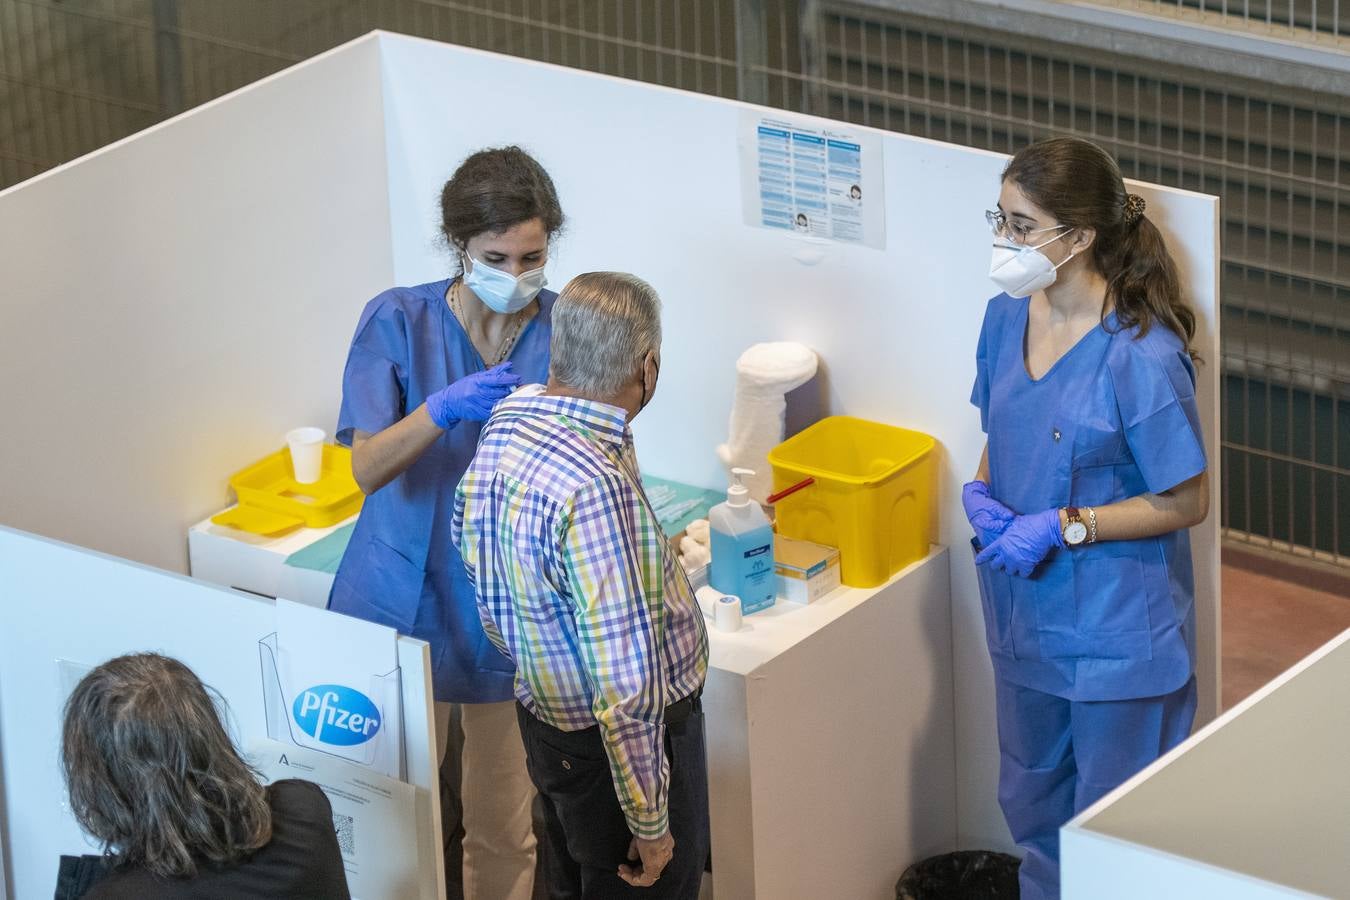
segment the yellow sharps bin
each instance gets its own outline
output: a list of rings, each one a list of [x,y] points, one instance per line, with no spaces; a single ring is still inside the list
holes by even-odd
[[[930,548],[933,493],[935,489],[934,438],[919,432],[848,416],[827,417],[775,447],[767,456],[772,467],[775,494],[813,478],[813,482],[782,497],[775,506],[777,532],[783,535],[839,548],[842,583],[854,587],[874,587],[905,566],[926,556]]]

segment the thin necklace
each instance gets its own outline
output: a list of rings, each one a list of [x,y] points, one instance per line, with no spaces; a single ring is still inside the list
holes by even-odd
[[[514,313],[501,342],[492,361],[487,363],[487,367],[495,366],[503,362],[509,354],[523,326],[524,319],[523,314],[525,310],[521,309]],[[452,310],[464,328],[467,336],[468,330],[468,323],[463,309],[460,291],[463,281],[457,281],[451,290],[451,302]]]

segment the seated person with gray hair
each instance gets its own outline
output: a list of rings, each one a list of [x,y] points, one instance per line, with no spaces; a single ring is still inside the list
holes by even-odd
[[[526,387],[500,402],[482,432],[479,448],[457,491],[451,535],[467,566],[488,638],[516,664],[515,692],[529,772],[542,797],[549,844],[547,881],[552,897],[696,898],[709,848],[707,779],[700,697],[707,669],[708,637],[688,579],[675,559],[642,487],[628,423],[648,404],[656,387],[660,357],[660,300],[650,285],[633,275],[589,272],[568,282],[554,305],[549,383]]]
[[[350,896],[328,799],[317,785],[289,778],[264,787],[231,743],[207,688],[185,664],[160,654],[142,653],[117,657],[95,668],[80,681],[66,704],[62,744],[62,761],[73,814],[84,830],[103,844],[109,871],[99,877],[82,873],[61,879],[79,887],[65,894],[59,884],[57,898],[82,896],[92,900],[178,898],[304,898],[344,900]]]

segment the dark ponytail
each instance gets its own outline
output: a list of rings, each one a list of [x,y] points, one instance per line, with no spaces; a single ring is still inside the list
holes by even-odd
[[[1110,247],[1102,247],[1099,239],[1095,256],[1100,270],[1108,279],[1108,298],[1113,301],[1119,323],[1124,327],[1138,326],[1140,335],[1145,335],[1155,321],[1181,337],[1192,359],[1199,359],[1193,347],[1196,324],[1195,313],[1182,298],[1179,273],[1158,228],[1141,213],[1138,220],[1126,226],[1119,242]]]
[[[1073,227],[1090,227],[1097,231],[1090,260],[1107,283],[1107,305],[1113,307],[1122,328],[1137,327],[1141,337],[1158,323],[1180,337],[1192,358],[1199,359],[1193,347],[1197,317],[1183,296],[1178,270],[1158,228],[1146,217],[1144,198],[1127,193],[1116,161],[1098,145],[1078,138],[1053,138],[1030,145],[1015,155],[1003,172],[1003,179],[1014,181],[1031,202],[1053,215],[1059,223]]]

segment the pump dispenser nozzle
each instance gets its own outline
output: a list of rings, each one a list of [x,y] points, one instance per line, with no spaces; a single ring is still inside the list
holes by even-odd
[[[730,469],[733,482],[727,492],[727,502],[729,506],[738,507],[748,505],[749,501],[749,491],[742,481],[743,477],[756,475],[755,471],[739,467]]]

